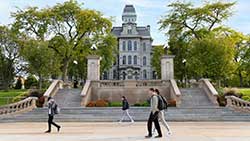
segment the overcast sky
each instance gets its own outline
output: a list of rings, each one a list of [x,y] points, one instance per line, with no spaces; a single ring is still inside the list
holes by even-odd
[[[122,11],[126,3],[127,4],[132,4],[135,6],[137,14],[137,22],[139,26],[151,25],[151,34],[154,40],[153,43],[154,45],[159,44],[163,44],[166,42],[166,38],[163,33],[158,30],[159,26],[157,23],[161,17],[168,11],[166,5],[174,1],[175,0],[78,0],[78,2],[83,3],[85,8],[94,9],[102,12],[105,16],[110,17],[110,16],[115,17],[114,26],[121,26],[121,17]],[[37,6],[41,8],[55,5],[57,3],[61,3],[67,0],[0,0],[0,24],[9,24],[14,20],[10,18],[10,13],[16,11],[17,9],[16,7],[23,9],[29,6]],[[235,0],[237,3],[233,10],[234,10],[234,15],[227,21],[224,24],[228,26],[245,34],[250,34],[250,0]],[[197,5],[200,5],[203,0],[189,0]],[[233,1],[231,0],[223,0],[226,1]]]

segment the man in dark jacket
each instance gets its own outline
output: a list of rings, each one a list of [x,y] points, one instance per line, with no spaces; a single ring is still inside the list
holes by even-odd
[[[48,97],[48,118],[49,116],[48,121],[48,130],[44,133],[50,133],[51,131],[51,124],[55,126],[56,128],[57,126],[57,130],[59,133],[61,126],[58,125],[54,122],[53,121],[54,116],[56,113],[56,111],[55,111],[57,107],[57,105],[55,101],[52,97]]]
[[[122,122],[126,115],[127,116],[128,116],[132,123],[134,122],[134,121],[130,115],[128,111],[129,107],[129,104],[125,96],[122,96],[122,108],[123,112],[122,117],[120,120],[120,124]]]

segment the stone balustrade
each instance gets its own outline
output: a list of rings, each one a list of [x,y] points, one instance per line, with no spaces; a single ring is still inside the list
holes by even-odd
[[[8,115],[13,115],[18,114],[29,111],[35,108],[36,108],[36,102],[37,98],[35,97],[29,97],[25,99],[16,103],[8,104],[10,105],[5,105],[0,107],[0,117],[2,117]]]
[[[214,105],[219,106],[219,104],[217,100],[218,98],[218,93],[214,87],[213,86],[208,79],[202,79],[200,80],[199,81],[199,88],[201,88],[206,94],[211,101]]]
[[[237,111],[246,112],[250,112],[250,102],[246,101],[244,101],[244,100],[234,96],[226,96],[227,105],[225,106],[231,108]]]
[[[62,80],[54,80],[50,86],[49,87],[44,94],[45,100],[44,104],[45,106],[47,102],[47,98],[50,97],[54,97],[55,95],[58,91],[58,90],[63,88],[63,84],[64,84]]]
[[[93,85],[104,88],[107,87],[107,88],[114,87],[149,87],[162,86],[166,86],[168,81],[158,80],[102,80],[98,81],[92,80]]]
[[[116,80],[118,81],[114,80],[103,80],[99,81],[100,85],[98,86],[103,87],[124,87],[125,85],[124,81],[122,81]]]

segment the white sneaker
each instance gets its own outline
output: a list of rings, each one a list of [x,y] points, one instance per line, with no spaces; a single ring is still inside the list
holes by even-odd
[[[131,123],[134,123],[136,121],[132,120]]]

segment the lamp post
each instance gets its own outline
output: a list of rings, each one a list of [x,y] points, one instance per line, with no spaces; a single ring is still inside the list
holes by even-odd
[[[187,83],[185,82],[187,82],[186,78],[187,80],[186,75],[186,59],[183,59],[182,62],[184,66],[184,75],[185,87],[187,87]]]
[[[77,71],[77,69],[76,65],[77,67],[78,63],[75,59],[73,62],[74,65],[75,63],[75,67],[73,68],[73,74],[74,72],[73,76],[75,77],[74,80],[74,88],[77,88],[78,83],[77,78],[77,73],[78,72],[74,71],[76,69]]]
[[[165,49],[166,56],[167,54],[168,56],[168,51],[169,47],[167,43],[166,43],[163,48]]]

